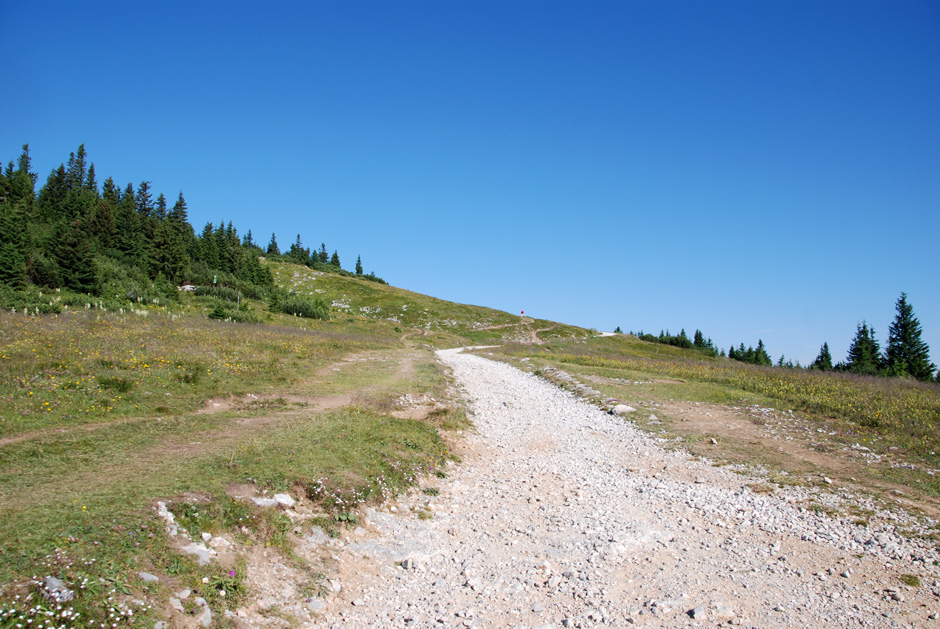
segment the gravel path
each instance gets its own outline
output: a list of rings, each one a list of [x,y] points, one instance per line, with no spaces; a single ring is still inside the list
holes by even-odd
[[[334,553],[343,586],[316,626],[505,627],[690,626],[739,625],[757,627],[939,627],[940,588],[935,547],[913,543],[895,534],[890,524],[877,530],[801,508],[802,500],[841,500],[814,489],[794,489],[755,494],[747,486],[756,480],[663,449],[654,438],[535,377],[498,362],[445,349],[437,354],[452,370],[472,405],[476,432],[466,437],[464,460],[440,486],[439,497],[418,493],[386,510],[368,512],[366,527],[337,545]],[[900,575],[920,575],[921,587],[903,586]],[[432,518],[415,517],[422,510]]]

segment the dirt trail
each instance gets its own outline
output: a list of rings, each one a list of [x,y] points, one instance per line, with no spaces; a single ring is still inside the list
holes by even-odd
[[[840,627],[935,626],[940,600],[940,572],[936,545],[899,536],[896,529],[913,524],[900,515],[881,512],[858,496],[832,495],[819,488],[789,488],[765,495],[748,489],[755,480],[662,448],[660,443],[621,420],[510,366],[449,351],[439,353],[473,401],[477,433],[465,439],[462,465],[434,489],[366,513],[366,525],[335,542],[310,535],[300,546],[301,557],[328,559],[331,579],[328,597],[309,599],[306,626],[509,627],[679,626]],[[862,526],[799,506],[809,499],[836,506],[857,501],[874,509],[871,524]],[[250,626],[272,626],[255,607]],[[903,586],[901,575],[917,575],[922,587]],[[270,604],[284,603],[273,592],[264,590]]]

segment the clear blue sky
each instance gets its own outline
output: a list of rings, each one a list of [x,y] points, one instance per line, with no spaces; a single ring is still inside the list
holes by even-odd
[[[171,200],[183,189],[195,228],[224,219],[266,243],[273,231],[284,248],[300,233],[305,245],[337,249],[346,268],[361,254],[364,265],[395,285],[436,296],[606,330],[701,330],[721,347],[763,339],[775,361],[781,353],[807,364],[825,340],[842,360],[859,321],[867,318],[884,344],[899,292],[907,291],[936,363],[940,361],[940,2],[777,1],[585,2],[453,0],[358,2],[92,2],[2,2],[0,48],[5,69],[0,109],[0,160],[15,159],[28,141],[41,182],[83,142],[101,180],[110,175],[121,185],[149,180]]]

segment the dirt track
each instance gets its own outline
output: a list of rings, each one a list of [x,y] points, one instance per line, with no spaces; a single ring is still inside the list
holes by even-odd
[[[855,499],[828,495],[817,489],[797,488],[757,495],[746,487],[755,480],[662,449],[657,442],[619,418],[605,414],[546,383],[506,365],[448,350],[439,353],[473,402],[477,432],[466,439],[463,463],[439,486],[439,497],[416,493],[392,509],[369,512],[366,525],[339,542],[319,542],[319,550],[333,557],[337,591],[310,626],[519,627],[662,626],[857,627],[936,626],[940,600],[936,549],[896,535],[903,521],[872,529],[802,508],[800,504]],[[918,575],[923,586],[911,587],[902,584],[901,575]]]

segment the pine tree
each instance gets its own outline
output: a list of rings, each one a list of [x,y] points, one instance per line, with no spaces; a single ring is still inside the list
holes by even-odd
[[[832,358],[828,347],[828,343],[824,342],[817,357],[810,367],[813,369],[824,371],[830,371],[833,369]]]
[[[853,373],[869,375],[877,375],[881,368],[880,346],[875,337],[875,331],[864,320],[857,328],[857,333],[850,346],[846,363],[846,369]]]
[[[358,277],[363,275],[363,268],[361,262],[361,256],[358,256],[355,268],[355,273]]]
[[[693,344],[695,347],[702,348],[706,347],[706,345],[703,334],[700,330],[696,329],[693,339]]]
[[[280,251],[277,243],[275,233],[272,233],[271,239],[267,247],[266,252],[269,255],[280,255]]]
[[[85,189],[92,191],[97,197],[98,193],[94,163],[91,163],[89,167],[86,179],[84,185]]]
[[[909,375],[921,381],[926,381],[931,379],[936,368],[929,360],[929,347],[921,338],[922,331],[920,323],[914,315],[911,305],[907,303],[906,293],[902,292],[896,304],[896,315],[894,321],[889,328],[889,336],[886,351],[886,372],[890,375]]]
[[[325,264],[329,261],[329,256],[327,252],[325,243],[321,243],[321,248],[318,254],[318,258],[320,263]]]
[[[338,257],[338,251],[335,250],[330,260],[330,264],[338,268],[340,268],[341,267],[339,255]]]
[[[150,191],[150,181],[142,181],[138,187],[135,198],[136,209],[139,215],[145,218],[151,217],[154,207],[152,198],[152,194]]]
[[[158,195],[153,213],[153,218],[160,222],[166,220],[167,216],[167,200],[162,192]]]
[[[168,218],[171,222],[180,226],[188,221],[188,207],[183,195],[182,191],[180,191],[176,202],[168,214]]]
[[[768,366],[772,365],[772,361],[761,339],[759,339],[758,345],[754,353],[754,364]]]

